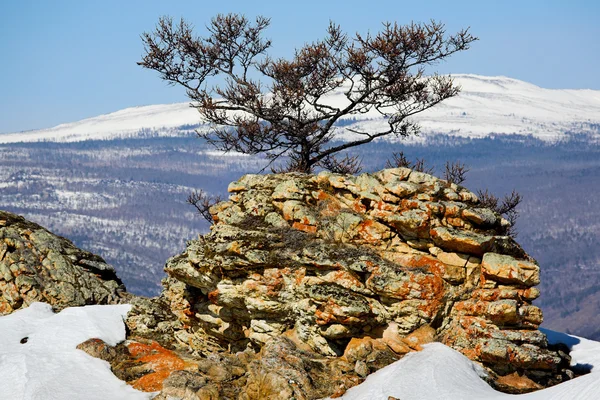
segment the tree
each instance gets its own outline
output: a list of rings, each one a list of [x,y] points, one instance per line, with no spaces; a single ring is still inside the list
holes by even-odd
[[[202,190],[196,190],[189,194],[187,199],[187,203],[195,207],[201,217],[202,216],[208,223],[213,224],[214,222],[212,215],[210,212],[210,208],[214,205],[224,200],[221,196],[217,195],[210,195]]]
[[[416,159],[414,163],[408,160],[403,151],[398,152],[392,152],[392,160],[386,160],[386,168],[409,168],[419,172],[423,172],[429,174],[433,174],[435,169],[432,167],[428,166],[425,159]]]
[[[478,190],[477,195],[480,201],[480,205],[483,207],[489,208],[498,213],[506,217],[506,218],[511,224],[505,228],[504,234],[509,236],[516,237],[518,233],[515,228],[515,225],[519,215],[519,211],[517,209],[523,198],[516,190],[513,190],[510,195],[506,195],[501,199],[496,196],[486,189],[484,190]]]
[[[176,25],[169,17],[161,17],[154,31],[141,35],[146,51],[139,65],[159,72],[162,79],[184,87],[195,108],[210,125],[210,131],[198,134],[220,150],[254,154],[264,153],[272,162],[283,156],[289,159],[287,169],[309,172],[316,166],[334,165],[344,170],[344,162],[336,159],[334,154],[388,135],[407,136],[418,133],[418,126],[408,118],[458,94],[459,89],[448,76],[425,75],[425,68],[469,47],[476,39],[466,29],[448,37],[443,24],[436,22],[402,25],[387,22],[377,34],[347,36],[338,25],[330,23],[325,38],[297,49],[292,59],[272,58],[266,53],[272,42],[264,38],[263,33],[270,23],[269,18],[259,17],[253,22],[238,14],[216,15],[207,27],[209,35],[205,37],[194,36],[192,26],[183,19]],[[365,132],[348,126],[344,128],[354,133],[356,138],[340,144],[332,141],[340,120],[373,111],[385,117],[386,128],[376,132]],[[343,101],[337,103],[330,100],[333,93],[341,94]],[[209,86],[211,79],[216,85]]]
[[[466,174],[470,171],[466,164],[462,163],[458,161],[452,162],[447,161],[445,165],[445,169],[443,173],[443,178],[449,182],[454,183],[458,185],[462,184],[466,179]]]

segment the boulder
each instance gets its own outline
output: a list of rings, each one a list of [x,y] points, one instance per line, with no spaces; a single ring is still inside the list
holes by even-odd
[[[0,211],[0,315],[5,315],[36,302],[47,302],[57,311],[70,306],[80,306],[90,304],[108,304],[120,302],[125,288],[112,266],[108,265],[101,257],[75,247],[69,240],[55,235],[38,225],[12,213]]]
[[[498,387],[505,388],[513,382],[523,390],[553,383],[566,376],[561,355],[549,349],[542,333],[536,330],[542,320],[541,310],[530,303],[540,294],[533,286],[539,283],[539,267],[512,238],[505,236],[502,216],[480,206],[477,197],[466,189],[426,174],[401,168],[354,176],[323,172],[316,176],[294,173],[275,175],[248,175],[229,185],[230,199],[211,208],[215,224],[207,234],[189,242],[185,252],[168,260],[161,303],[176,317],[169,323],[180,349],[201,354],[248,352],[259,356],[246,370],[248,396],[265,396],[276,391],[303,399],[330,396],[363,379],[366,375],[433,340],[439,340],[485,366],[493,377],[503,378]],[[297,371],[311,371],[317,367],[306,360],[307,354],[321,359],[318,365],[327,365],[337,359],[344,373],[321,388],[317,378],[307,380]],[[212,377],[204,390],[204,396],[216,394]],[[280,359],[283,350],[299,358]],[[138,325],[144,313],[135,314]],[[269,358],[268,364],[277,368],[262,368]]]
[[[184,252],[168,260],[161,296],[150,299],[128,295],[113,269],[99,257],[74,247],[72,243],[12,214],[0,212],[0,313],[9,313],[34,301],[46,301],[58,309],[70,306],[128,301],[133,305],[126,321],[128,340],[114,347],[94,338],[79,345],[79,349],[109,362],[115,375],[142,391],[160,392],[155,399],[314,399],[339,396],[373,372],[436,340],[452,347],[486,368],[493,386],[508,393],[522,393],[551,385],[572,377],[568,355],[562,350],[549,347],[545,335],[537,329],[543,318],[541,310],[531,302],[538,297],[539,267],[513,239],[503,235],[505,228],[502,217],[480,206],[477,196],[466,189],[423,173],[401,168],[356,176],[324,173],[315,176],[296,173],[276,175],[247,175],[229,185],[230,199],[210,208],[215,223],[209,233],[189,242]]]

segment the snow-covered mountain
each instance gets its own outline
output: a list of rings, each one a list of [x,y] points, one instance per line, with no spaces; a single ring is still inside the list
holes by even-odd
[[[492,77],[463,74],[454,75],[455,82],[463,88],[460,94],[419,115],[414,119],[421,124],[423,136],[439,133],[456,135],[464,137],[482,137],[494,134],[513,134],[530,135],[548,141],[556,141],[565,136],[567,132],[590,133],[600,136],[600,90],[590,90],[544,89],[529,83],[505,77]],[[199,113],[188,103],[143,106],[124,109],[116,112],[40,130],[0,135],[0,143],[31,142],[43,141],[68,142],[138,137],[179,136],[189,134],[200,122]],[[351,121],[364,130],[374,131],[387,125],[385,120],[374,111]],[[332,105],[343,105],[345,99],[341,89],[328,98],[326,102]],[[342,137],[347,134],[345,130],[339,129]]]

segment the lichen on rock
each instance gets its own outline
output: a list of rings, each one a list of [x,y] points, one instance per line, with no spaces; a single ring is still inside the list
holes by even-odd
[[[420,348],[420,341],[439,340],[487,367],[493,379],[516,374],[544,386],[564,379],[565,359],[548,348],[545,336],[537,330],[543,314],[532,302],[538,295],[539,267],[511,237],[503,236],[506,222],[500,215],[480,206],[477,196],[462,187],[403,167],[354,176],[323,172],[317,175],[293,173],[276,175],[247,175],[229,185],[230,199],[211,208],[215,223],[209,233],[189,242],[185,252],[167,261],[163,295],[180,323],[174,332],[187,339],[189,351],[203,352],[204,341],[191,338],[208,337],[228,352],[259,351],[273,341],[286,336],[298,349],[352,364],[346,378],[359,381],[368,373]],[[355,357],[358,342],[381,353],[378,363],[365,363],[366,358]],[[499,388],[516,379],[504,378]]]
[[[79,349],[109,362],[116,376],[142,390],[161,392],[156,399],[313,399],[339,396],[370,374],[435,340],[452,347],[487,369],[491,385],[510,394],[537,390],[573,376],[565,349],[551,349],[544,334],[537,329],[543,320],[542,311],[531,303],[539,296],[540,267],[511,237],[503,236],[507,221],[491,210],[481,207],[476,195],[466,189],[424,173],[400,167],[354,176],[323,172],[317,175],[296,174],[247,175],[229,185],[230,198],[210,208],[215,222],[209,233],[189,242],[184,252],[168,260],[161,296],[150,299],[127,294],[111,267],[95,256],[13,214],[0,212],[0,314],[9,313],[34,301],[46,301],[58,309],[70,306],[128,301],[133,306],[126,321],[128,340],[112,348],[96,338],[79,345]]]
[[[112,266],[105,263],[101,257],[75,247],[69,240],[55,235],[38,225],[12,213],[0,211],[0,315],[5,315],[38,301],[50,303],[56,311],[71,306],[80,306],[88,304],[107,304],[119,302],[126,288],[116,274]]]

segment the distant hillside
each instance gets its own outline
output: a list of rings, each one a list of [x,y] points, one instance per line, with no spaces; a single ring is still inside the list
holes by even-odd
[[[547,141],[555,141],[565,137],[567,132],[590,133],[597,139],[600,135],[600,90],[566,90],[544,89],[529,83],[505,77],[493,77],[458,74],[453,78],[463,88],[460,94],[415,117],[422,127],[423,138],[413,137],[410,141],[423,141],[424,137],[435,134],[448,134],[465,137],[483,137],[495,134],[512,134],[529,135]],[[44,141],[65,142],[192,135],[195,128],[204,129],[200,124],[200,115],[187,103],[156,105],[128,108],[112,113],[61,125],[47,129],[0,135],[0,143],[31,142]],[[340,125],[359,127],[367,131],[374,131],[387,124],[378,112],[370,112],[355,118],[343,120]],[[326,100],[329,105],[341,107],[347,102],[341,89]],[[338,133],[341,140],[351,134],[339,126]]]
[[[198,125],[198,113],[185,103],[132,108],[46,130],[0,135],[0,209],[18,213],[74,241],[76,245],[101,255],[115,267],[130,291],[142,294],[158,294],[165,261],[182,250],[188,241],[209,228],[184,201],[191,190],[200,189],[225,195],[227,184],[246,173],[258,173],[265,165],[265,159],[233,153],[224,155],[196,138],[193,131]],[[464,87],[460,97],[449,100],[426,114],[421,121],[426,133],[411,141],[374,143],[356,149],[366,171],[381,170],[393,152],[404,151],[410,159],[424,158],[441,173],[445,160],[460,160],[470,166],[465,185],[472,190],[488,188],[500,196],[515,189],[524,195],[518,227],[518,240],[543,266],[540,305],[546,316],[545,326],[600,340],[600,226],[600,140],[600,91],[580,90],[547,90],[513,79],[460,75],[455,78]],[[380,120],[347,120],[343,124],[378,124]],[[527,135],[498,135],[519,130]]]

